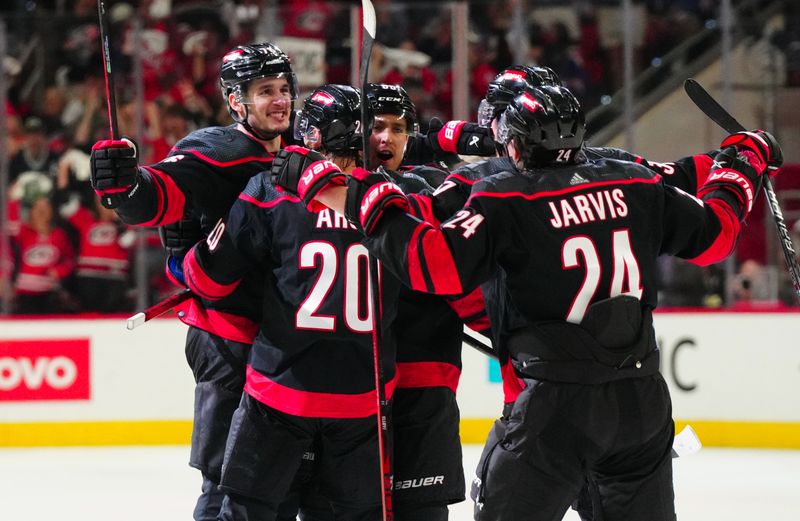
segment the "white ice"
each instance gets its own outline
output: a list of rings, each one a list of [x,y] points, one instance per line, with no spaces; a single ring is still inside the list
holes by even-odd
[[[168,521],[189,520],[199,486],[199,472],[187,466],[188,446],[174,447],[10,449],[0,449],[0,521]],[[798,504],[800,497],[800,451],[750,450],[703,448],[699,453],[674,461],[676,508],[680,521],[724,520],[729,521],[795,521],[799,519]],[[472,503],[468,500],[451,508],[451,521],[467,521],[472,519]],[[465,467],[469,483],[481,449],[479,445],[465,446]],[[576,521],[579,517],[570,511],[564,520]]]

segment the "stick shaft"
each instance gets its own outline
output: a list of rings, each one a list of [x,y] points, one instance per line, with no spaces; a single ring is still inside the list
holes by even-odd
[[[796,296],[800,299],[800,268],[792,241],[788,231],[778,199],[769,175],[763,176],[766,199],[771,212],[787,267]],[[746,129],[697,82],[692,79],[687,79],[683,86],[690,98],[700,110],[727,132],[734,133]]]
[[[119,137],[118,130],[116,107],[114,84],[114,77],[112,73],[110,47],[107,17],[104,0],[97,0],[101,44],[103,60],[103,67],[109,126],[110,137],[113,141]]]
[[[373,328],[373,353],[378,414],[378,432],[379,464],[382,483],[382,516],[384,521],[393,521],[391,455],[388,449],[389,413],[385,390],[385,375],[383,369],[381,347],[382,341],[381,299],[378,260],[370,254],[368,260]],[[374,8],[370,0],[362,0],[362,19],[360,73],[361,101],[362,147],[364,166],[369,170],[369,143],[371,123],[368,119],[366,88],[368,83],[368,71],[375,34],[376,22]]]

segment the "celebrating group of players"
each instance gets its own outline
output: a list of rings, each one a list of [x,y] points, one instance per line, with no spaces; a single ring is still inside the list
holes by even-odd
[[[488,438],[472,490],[477,520],[559,520],[573,501],[584,519],[675,519],[670,453],[674,432],[668,391],[659,371],[653,324],[656,256],[669,253],[705,265],[729,256],[759,187],[760,176],[781,164],[780,148],[772,136],[760,130],[728,136],[719,151],[657,165],[624,151],[584,146],[584,116],[576,99],[547,67],[512,67],[494,78],[480,107],[478,124],[456,121],[432,125],[422,137],[413,103],[400,86],[369,84],[364,98],[352,86],[328,85],[313,90],[292,119],[298,88],[288,57],[271,43],[236,47],[223,58],[219,77],[234,125],[197,130],[176,144],[167,158],[152,166],[139,166],[130,140],[98,141],[92,151],[92,183],[103,203],[129,224],[160,227],[170,276],[195,294],[177,313],[189,327],[185,350],[197,384],[190,464],[202,471],[204,485],[194,513],[195,520],[380,520],[382,484],[380,480],[368,256],[380,259],[379,300],[385,392],[392,406],[393,512],[400,521],[446,521],[449,504],[465,499],[456,390],[459,382],[463,325],[490,335],[502,368],[505,407]],[[448,171],[460,154],[490,158]],[[362,152],[363,131],[369,135],[369,157]],[[293,121],[295,146],[283,137]],[[362,110],[368,113],[369,128],[361,128]]]

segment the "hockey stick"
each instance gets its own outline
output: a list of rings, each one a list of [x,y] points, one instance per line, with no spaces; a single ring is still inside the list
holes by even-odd
[[[97,0],[102,54],[103,58],[103,67],[109,125],[110,136],[112,140],[116,140],[118,136],[118,128],[114,84],[114,79],[112,73],[110,47],[108,32],[108,24],[104,0]]]
[[[782,211],[769,175],[763,176],[766,199],[774,219],[775,224],[783,253],[796,295],[800,298],[800,272],[794,247],[785,222]],[[745,130],[743,126],[726,110],[694,79],[689,78],[684,83],[684,88],[688,96],[700,110],[727,132],[733,133]]]
[[[192,296],[192,292],[187,288],[175,294],[128,318],[126,322],[126,329],[132,330],[148,321],[165,313]]]
[[[392,494],[392,485],[393,479],[390,453],[387,446],[389,426],[389,409],[385,388],[385,375],[383,369],[381,347],[382,343],[381,316],[381,293],[378,262],[374,255],[368,255],[368,262],[370,285],[370,297],[373,320],[373,353],[378,414],[378,433],[379,465],[382,487],[382,521],[393,521]],[[368,71],[376,30],[376,18],[374,8],[370,0],[362,0],[362,34],[360,67],[362,148],[364,166],[369,169],[369,131],[371,127],[368,117],[366,88],[368,81]]]

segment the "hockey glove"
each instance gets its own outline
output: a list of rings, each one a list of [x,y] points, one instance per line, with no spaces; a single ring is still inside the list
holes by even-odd
[[[451,153],[475,156],[493,156],[497,153],[491,129],[473,123],[462,121],[450,121],[444,124],[437,117],[430,120],[427,140],[437,159],[446,154]]]
[[[273,160],[271,171],[271,179],[273,184],[281,187],[288,192],[296,195],[301,199],[308,209],[313,211],[320,207],[312,201],[316,195],[329,186],[344,186],[346,182],[346,177],[338,166],[328,160],[320,153],[316,151],[293,145],[287,147],[279,152]]]
[[[776,171],[783,163],[782,151],[777,141],[774,136],[767,132],[762,130],[754,130],[750,131],[743,131],[732,134],[725,138],[721,143],[720,148],[725,148],[733,145],[740,152],[749,152],[756,156],[756,164],[751,163],[755,168],[758,161],[765,164],[770,176],[774,176]]]
[[[397,185],[385,174],[377,172],[370,172],[362,168],[356,168],[351,174],[347,184],[348,188],[345,206],[345,215],[347,219],[366,235],[370,235],[386,210],[393,207],[398,208],[403,211],[409,210],[409,203],[407,197]]]
[[[162,244],[169,255],[182,257],[198,242],[203,240],[204,236],[199,219],[188,218],[182,219],[173,223],[160,227],[158,231]]]
[[[110,209],[115,209],[127,199],[137,186],[138,167],[137,160],[137,146],[130,138],[123,138],[119,140],[105,140],[96,142],[92,147],[90,159],[91,185],[99,197],[103,206]]]
[[[746,151],[738,152],[735,147],[727,147],[716,155],[706,182],[698,189],[697,196],[705,200],[710,197],[718,197],[728,202],[738,214],[739,219],[743,220],[752,209],[755,195],[760,187],[761,177],[764,171],[764,162],[756,161],[757,167],[750,162],[754,154]]]

